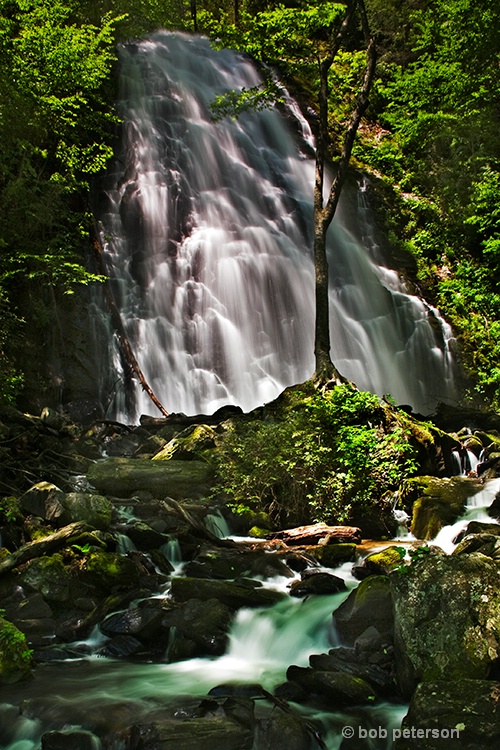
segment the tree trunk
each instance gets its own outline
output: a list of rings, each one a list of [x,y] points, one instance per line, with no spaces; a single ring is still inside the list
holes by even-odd
[[[319,130],[317,141],[314,196],[314,253],[316,288],[315,303],[315,369],[314,380],[319,384],[333,380],[337,383],[346,382],[334,365],[331,356],[328,290],[327,232],[334,217],[347,172],[355,138],[361,119],[369,104],[368,97],[375,70],[376,56],[375,42],[370,34],[363,0],[357,0],[348,6],[344,19],[325,58],[318,60],[320,81],[319,100],[320,107]],[[367,44],[367,64],[361,88],[356,100],[344,140],[342,151],[336,167],[336,172],[325,206],[323,197],[325,164],[328,151],[328,74],[350,24],[355,6],[359,9],[363,31]]]

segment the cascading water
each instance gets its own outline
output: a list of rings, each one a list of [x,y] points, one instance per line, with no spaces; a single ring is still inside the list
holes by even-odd
[[[306,380],[313,373],[314,277],[312,258],[312,201],[313,163],[310,158],[312,138],[309,126],[291,102],[288,119],[276,111],[246,113],[236,121],[212,122],[209,104],[223,91],[255,86],[260,80],[253,63],[233,51],[213,51],[206,39],[160,32],[149,39],[121,47],[123,148],[110,182],[108,210],[102,217],[106,261],[125,329],[147,381],[168,410],[189,414],[211,413],[224,404],[238,404],[246,411],[275,398],[286,386]],[[339,370],[361,388],[387,394],[428,414],[438,400],[453,391],[449,332],[435,311],[405,291],[397,274],[382,267],[371,243],[365,243],[345,228],[341,208],[330,234],[332,353]],[[134,395],[125,397],[123,386],[114,399],[113,416],[130,421],[142,413],[159,414],[137,383]],[[119,381],[123,368],[116,350],[112,356]],[[292,117],[302,134],[300,141],[289,124]],[[370,233],[363,218],[361,231]]]

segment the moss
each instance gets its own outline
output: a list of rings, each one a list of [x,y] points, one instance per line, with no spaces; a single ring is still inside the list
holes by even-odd
[[[82,574],[83,579],[100,589],[104,590],[125,589],[138,582],[139,573],[137,568],[129,558],[113,553],[99,550],[91,553],[87,559]]]
[[[175,457],[179,459],[201,458],[203,459],[208,457],[211,451],[215,446],[215,432],[213,428],[206,425],[201,424],[194,427],[190,427],[171,439],[160,451],[153,456],[152,460],[169,460]]]
[[[32,652],[28,647],[26,639],[23,633],[12,623],[0,616],[0,682],[9,683],[15,682],[29,675],[31,667],[31,656]]]

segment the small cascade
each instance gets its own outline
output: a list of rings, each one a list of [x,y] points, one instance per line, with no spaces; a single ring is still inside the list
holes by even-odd
[[[161,546],[160,550],[171,565],[177,570],[182,563],[182,554],[179,542],[177,538],[172,538],[167,542]]]
[[[227,50],[215,51],[204,38],[159,32],[150,38],[120,47],[122,93],[119,111],[123,121],[123,145],[107,186],[107,206],[101,216],[107,268],[124,327],[145,377],[167,410],[189,414],[212,413],[225,404],[238,404],[245,412],[276,397],[286,386],[306,380],[313,373],[314,290],[312,200],[314,165],[311,156],[312,133],[296,104],[290,101],[286,119],[278,110],[246,113],[237,120],[212,121],[209,105],[219,93],[257,86],[260,77],[248,58]],[[374,237],[363,185],[359,212],[349,195],[343,197],[328,238],[332,355],[339,370],[360,387],[413,406],[418,412],[429,413],[438,401],[454,395],[451,332],[434,309],[408,292],[397,273],[386,268]],[[158,414],[143,390],[128,378],[110,334],[109,362],[103,364],[104,402],[114,390],[110,415],[124,422],[136,422],[140,414]],[[299,125],[292,130],[289,120]]]
[[[204,521],[206,527],[216,538],[223,539],[229,537],[231,533],[229,526],[219,509],[216,509],[205,516]]]
[[[456,449],[452,451],[452,462],[455,469],[454,475],[467,476],[471,474],[475,474],[478,466],[481,461],[481,456],[478,456],[471,450],[464,447],[460,449]]]
[[[460,533],[466,529],[470,521],[478,521],[493,524],[499,523],[499,521],[488,514],[488,510],[496,496],[500,490],[500,479],[492,479],[486,482],[483,489],[470,497],[467,501],[466,510],[462,518],[453,524],[442,528],[431,543],[439,547],[450,555],[456,547],[456,539]]]

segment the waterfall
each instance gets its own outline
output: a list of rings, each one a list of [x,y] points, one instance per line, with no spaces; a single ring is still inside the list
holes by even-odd
[[[123,147],[107,182],[107,205],[101,218],[107,268],[129,340],[147,381],[169,412],[212,413],[225,404],[237,404],[247,411],[276,397],[287,386],[304,381],[313,373],[314,273],[312,258],[312,191],[314,166],[310,156],[313,139],[308,124],[292,101],[286,117],[278,111],[249,112],[234,120],[212,122],[209,104],[222,92],[257,85],[260,75],[246,57],[228,50],[213,51],[205,38],[159,32],[148,39],[120,47]],[[374,245],[363,205],[353,232],[341,215],[350,209],[345,200],[329,233],[330,295],[333,358],[339,370],[361,388],[392,397],[426,414],[453,390],[450,331],[436,311],[406,291],[397,273],[385,268]],[[128,383],[115,345],[109,355],[112,370],[103,381],[116,384],[111,417],[133,422],[143,413],[160,416],[138,384]]]

